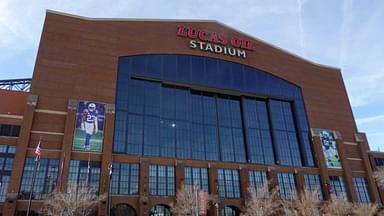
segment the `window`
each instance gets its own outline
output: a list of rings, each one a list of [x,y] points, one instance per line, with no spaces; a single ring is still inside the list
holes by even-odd
[[[135,209],[131,206],[127,204],[120,203],[112,207],[109,215],[112,216],[123,216],[121,215],[128,216],[135,216],[137,215]]]
[[[196,186],[200,190],[207,191],[208,193],[208,169],[206,168],[189,167],[185,167],[184,171],[185,185],[187,187],[192,188]]]
[[[267,173],[263,171],[250,171],[248,172],[249,176],[249,179],[250,187],[256,191],[257,193],[257,189],[264,188],[266,185],[267,187],[266,189],[268,190],[268,182]]]
[[[19,136],[20,130],[21,127],[18,125],[12,125],[4,124],[0,124],[0,136],[4,136],[17,137]]]
[[[6,197],[9,182],[12,170],[15,154],[16,148],[15,146],[1,145],[0,146],[0,185],[1,183],[0,192],[0,202],[4,202]]]
[[[301,158],[294,120],[290,102],[286,102],[274,100],[269,100],[269,107],[271,115],[271,119],[274,137],[275,145],[275,149],[277,154],[277,158],[278,164],[282,165],[286,165],[301,166]]]
[[[320,179],[319,175],[308,174],[304,174],[304,180],[305,186],[308,191],[315,192],[315,191],[317,192],[319,196],[319,200],[323,200],[323,194],[322,192]]]
[[[115,115],[115,127],[114,140],[113,151],[116,152],[127,152],[126,149],[126,145],[125,145],[127,137],[126,138],[127,124],[127,113],[123,111],[117,111]]]
[[[291,166],[315,166],[313,158],[307,118],[300,88],[286,81],[259,70],[238,64],[211,58],[183,55],[140,55],[120,58],[117,84],[115,126],[113,150],[116,153],[201,160],[214,160],[268,164],[277,164]],[[261,96],[258,99],[196,90],[201,87],[206,87],[219,90],[224,89],[235,92],[244,92]],[[287,101],[282,101],[272,98],[283,98]]]
[[[342,196],[347,202],[349,199],[347,191],[345,184],[344,177],[340,176],[330,176],[329,179],[330,177],[331,190],[332,188],[331,193],[337,196]]]
[[[219,160],[219,144],[217,124],[216,98],[212,95],[187,89],[158,83],[149,81],[133,79],[129,81],[131,85],[128,96],[128,108],[120,107],[116,115],[116,125],[114,147],[114,152],[126,153],[136,155],[141,155],[184,158],[188,159],[209,160]],[[242,133],[240,138],[231,140],[232,143],[242,139]],[[193,142],[194,151],[191,150]]]
[[[39,165],[36,168],[36,173],[35,180],[33,188],[32,199],[38,200],[40,199],[44,199],[46,195],[53,191],[56,186],[59,168],[59,160],[51,159],[40,159]],[[21,185],[19,195],[20,199],[25,199],[23,200],[29,199],[30,192],[32,187],[33,176],[35,168],[35,158],[27,158],[25,162],[24,167]]]
[[[193,159],[219,160],[219,142],[217,124],[217,110],[216,99],[214,95],[195,91],[191,91],[190,99],[191,103],[191,117],[190,115],[191,122],[190,126],[191,128],[190,139],[193,144],[193,149],[191,157]]]
[[[243,136],[242,121],[240,103],[238,99],[225,96],[221,96],[217,98],[217,105],[219,128],[221,155],[222,161],[246,162],[244,140]]]
[[[248,156],[249,162],[253,163],[268,164],[274,164],[275,162],[271,135],[269,123],[269,120],[266,102],[252,99],[244,99],[243,101],[244,107],[243,111],[244,115],[244,121],[246,126],[246,130],[248,145]]]
[[[143,125],[144,121],[143,116],[135,114],[128,114],[127,117],[127,149],[128,153],[133,154],[141,154],[142,150],[143,140]]]
[[[123,163],[114,162],[112,168],[113,170],[112,175],[111,192],[112,194],[127,195],[131,195],[138,194],[139,190],[139,164],[135,164]]]
[[[313,155],[313,150],[311,144],[311,135],[309,129],[304,103],[302,100],[295,100],[293,103],[292,109],[297,125],[297,129],[300,142],[300,148],[302,156],[302,160],[303,166],[311,167],[315,167],[316,166],[315,161]]]
[[[376,166],[384,166],[384,158],[376,158],[374,159],[375,161]]]
[[[219,196],[223,198],[240,198],[240,183],[239,174],[238,170],[224,169],[218,169],[218,180],[219,192]]]
[[[169,207],[164,205],[157,205],[153,206],[150,210],[149,216],[170,216],[172,215]]]
[[[175,170],[174,166],[154,165],[150,165],[149,168],[149,187],[150,193],[151,195],[166,196],[174,196],[175,194]]]
[[[369,195],[367,186],[367,182],[366,178],[360,177],[354,177],[352,178],[354,186],[356,190],[357,195],[359,203],[365,204],[369,204],[370,202],[370,197]]]
[[[233,207],[229,206],[225,206],[222,210],[221,212],[221,216],[238,216],[240,215],[237,210]]]
[[[278,177],[279,191],[280,197],[284,199],[294,199],[297,197],[296,194],[296,184],[294,176],[292,173],[278,173]]]
[[[71,160],[70,163],[70,167],[68,180],[68,184],[77,184],[77,187],[89,187],[95,191],[97,193],[99,192],[100,174],[100,162],[96,161],[87,161]]]

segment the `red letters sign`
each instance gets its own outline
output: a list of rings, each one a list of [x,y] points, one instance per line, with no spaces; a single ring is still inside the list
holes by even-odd
[[[189,47],[193,49],[201,49],[199,50],[221,54],[239,57],[246,58],[246,50],[253,51],[252,40],[245,38],[237,37],[233,36],[229,37],[223,34],[218,32],[201,30],[191,26],[185,26],[179,25],[177,31],[177,36],[189,38],[190,39],[189,43]]]

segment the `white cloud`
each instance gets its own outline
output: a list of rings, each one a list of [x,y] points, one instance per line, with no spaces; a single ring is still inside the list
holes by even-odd
[[[360,107],[365,106],[373,102],[384,102],[384,87],[382,83],[384,83],[384,69],[380,68],[369,70],[370,67],[366,69],[360,68],[359,73],[351,75],[344,72],[343,74],[347,77],[345,80],[349,95],[350,100],[353,107]]]
[[[302,17],[302,2],[301,0],[297,0],[298,14],[299,35],[300,47],[300,51],[301,55],[306,56],[305,50],[304,47],[304,31]]]
[[[382,115],[378,115],[369,117],[361,118],[356,119],[356,123],[360,125],[362,124],[371,123],[379,121],[384,121],[384,114]],[[371,135],[373,134],[372,132]]]
[[[352,0],[345,0],[343,1],[342,12],[342,22],[341,26],[340,43],[341,41],[340,47],[338,63],[338,67],[342,67],[344,64],[347,57],[348,51],[348,47],[350,36],[351,34],[350,29],[352,22]]]

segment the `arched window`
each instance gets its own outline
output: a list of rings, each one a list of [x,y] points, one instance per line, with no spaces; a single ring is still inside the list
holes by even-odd
[[[221,212],[221,216],[239,216],[240,214],[238,210],[237,209],[237,208],[229,206],[225,206],[222,210]]]
[[[168,206],[164,205],[156,205],[151,208],[149,216],[171,216],[170,208]]]
[[[117,204],[116,206],[112,207],[111,212],[111,216],[136,216],[136,212],[135,212],[134,208],[127,204]]]
[[[292,166],[315,166],[310,139],[310,134],[302,94],[300,87],[288,81],[267,72],[245,65],[214,58],[189,55],[179,55],[156,54],[120,57],[117,76],[115,128],[113,149],[115,153],[177,158],[184,159],[244,162],[262,164],[274,164]],[[209,92],[202,91],[204,86],[209,87]],[[229,91],[223,95],[220,89]],[[167,79],[167,85],[161,81]]]

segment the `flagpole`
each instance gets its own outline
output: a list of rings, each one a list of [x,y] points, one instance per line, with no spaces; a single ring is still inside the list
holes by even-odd
[[[29,196],[28,207],[26,216],[29,216],[31,205],[32,198],[34,187],[36,175],[37,168],[39,163],[39,159],[36,158],[35,163],[34,169],[33,173],[32,182],[31,188]]]
[[[86,187],[89,188],[90,184],[89,185],[90,179],[90,175],[89,177],[90,173],[90,168],[91,170],[90,163],[90,152],[88,152],[88,161],[87,174],[86,183]]]
[[[110,198],[111,194],[110,191],[112,176],[112,164],[111,162],[108,168],[109,170],[109,179],[108,186],[107,201],[107,216],[110,216],[110,204],[111,196]]]
[[[36,172],[38,168],[40,162],[41,150],[41,143],[42,137],[40,136],[38,144],[35,150],[35,154],[36,156],[35,160],[35,164],[33,173],[31,189],[30,191],[28,205],[27,212],[26,216],[29,216],[30,212],[32,198],[34,187],[36,176]]]
[[[64,151],[62,162],[61,160],[60,170],[60,174],[59,179],[60,183],[59,188],[60,191],[63,191],[62,184],[63,186],[63,177],[64,167],[65,157],[66,155]]]

